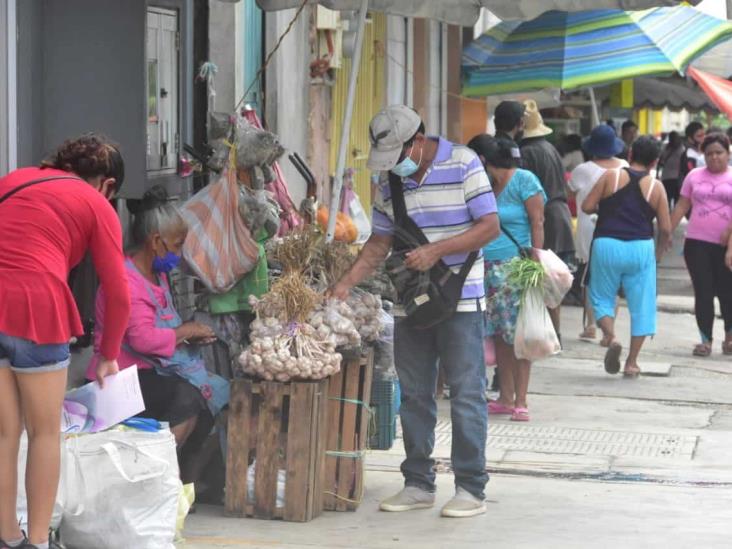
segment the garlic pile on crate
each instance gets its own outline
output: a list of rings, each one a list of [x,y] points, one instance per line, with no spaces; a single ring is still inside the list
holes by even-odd
[[[240,356],[238,361],[245,373],[271,381],[287,382],[293,379],[322,379],[340,371],[342,356],[335,351],[335,344],[327,338],[320,337],[314,327],[308,323],[293,323],[285,324],[273,317],[255,319],[251,325],[251,344]]]
[[[355,316],[354,312],[347,303],[341,301],[330,299],[314,311],[314,313],[309,317],[308,321],[317,331],[319,336],[325,338],[334,343],[336,347],[355,348],[361,346],[361,337],[354,323]]]
[[[362,341],[367,342],[372,342],[377,340],[383,328],[381,319],[382,309],[382,301],[380,296],[356,289],[352,291],[347,300],[347,303],[353,312],[353,321],[361,337]]]

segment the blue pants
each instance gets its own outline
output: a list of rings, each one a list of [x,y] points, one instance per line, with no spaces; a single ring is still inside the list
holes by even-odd
[[[485,449],[487,434],[487,405],[485,395],[485,368],[483,354],[483,312],[460,312],[439,325],[425,330],[412,329],[401,317],[395,320],[395,360],[402,395],[400,413],[407,456],[401,467],[406,486],[416,486],[429,491],[435,491],[434,460],[430,458],[434,448],[437,407],[435,395],[439,364],[444,370],[450,389],[452,432],[452,444],[451,457],[456,484],[479,498],[483,498],[488,476],[485,469]]]
[[[589,293],[596,320],[606,317],[615,318],[615,306],[619,288],[623,288],[631,318],[631,336],[651,336],[656,334],[656,272],[655,249],[653,240],[644,240],[624,241],[611,238],[598,238],[593,242],[590,270]]]
[[[70,363],[70,351],[69,344],[38,344],[25,339],[0,333],[0,368],[9,367],[15,372],[28,373],[40,373],[61,370],[67,368]]]

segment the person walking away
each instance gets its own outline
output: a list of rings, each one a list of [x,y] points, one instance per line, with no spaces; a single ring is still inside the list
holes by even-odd
[[[473,138],[467,145],[479,156],[490,178],[497,203],[502,232],[498,238],[484,247],[483,252],[485,263],[485,280],[487,300],[486,323],[486,337],[491,337],[495,345],[500,388],[498,400],[489,402],[488,407],[489,414],[510,414],[513,421],[530,421],[527,398],[531,365],[530,361],[517,359],[514,350],[514,340],[519,307],[522,295],[521,289],[511,285],[508,280],[508,263],[529,248],[542,249],[544,236],[544,206],[546,196],[540,182],[535,175],[527,170],[517,168],[517,163],[511,152],[516,145],[512,141],[483,134]]]
[[[577,203],[580,207],[578,211],[575,241],[576,245],[576,256],[579,263],[576,276],[582,279],[589,263],[591,245],[597,217],[596,214],[589,215],[580,209],[582,204],[602,176],[610,169],[616,170],[628,166],[627,162],[615,157],[622,151],[624,144],[622,140],[617,137],[614,130],[606,124],[600,124],[592,130],[590,135],[583,143],[583,150],[592,159],[579,165],[572,171],[568,186],[571,192],[575,194]],[[586,290],[583,297],[584,307],[583,332],[578,336],[582,339],[596,339],[595,316]],[[609,345],[609,341],[603,339],[600,344],[604,346]]]
[[[400,467],[406,482],[404,490],[380,503],[381,510],[394,512],[433,507],[435,500],[435,474],[432,454],[437,413],[435,394],[438,364],[444,368],[450,389],[452,432],[452,463],[455,474],[456,494],[442,509],[442,515],[448,517],[467,517],[486,512],[484,490],[488,477],[485,468],[485,447],[487,432],[487,405],[485,395],[485,369],[483,351],[483,314],[485,307],[481,248],[498,235],[499,227],[495,198],[483,167],[473,151],[440,138],[426,136],[423,123],[417,113],[404,105],[393,105],[379,112],[370,123],[371,148],[367,167],[374,171],[389,171],[401,181],[406,213],[421,230],[428,242],[406,253],[403,265],[411,273],[427,273],[441,259],[457,274],[473,251],[478,255],[467,275],[455,314],[429,328],[419,329],[412,326],[399,309],[395,313],[395,362],[402,393],[400,414],[407,457]],[[390,185],[382,184],[373,208],[373,232],[350,271],[330,290],[330,295],[343,300],[350,290],[382,264],[395,243],[409,238],[404,228],[395,222]]]
[[[631,120],[625,120],[621,126],[621,138],[624,144],[624,148],[618,156],[620,158],[627,161],[629,157],[629,152],[633,142],[637,139],[639,130],[637,124]]]
[[[130,308],[128,288],[124,272],[120,221],[109,201],[122,185],[124,178],[124,164],[118,148],[100,136],[89,134],[67,141],[39,167],[20,168],[0,179],[0,360],[0,539],[0,547],[45,548],[49,546],[49,528],[59,480],[61,412],[70,360],[69,343],[72,336],[82,336],[84,331],[74,300],[66,281],[70,270],[90,251],[96,271],[106,292],[106,321],[109,328],[100,344],[100,358],[95,374],[101,385],[105,376],[118,372],[117,359]],[[26,471],[26,490],[28,501],[28,538],[20,531],[16,514],[18,450],[24,424],[28,437],[28,453]]]
[[[715,311],[713,298],[718,297],[724,322],[725,338],[722,344],[722,350],[725,355],[732,355],[732,272],[725,265],[725,250],[728,234],[727,230],[732,220],[732,170],[729,166],[730,152],[730,142],[726,135],[719,133],[706,136],[701,147],[705,157],[705,167],[693,169],[686,177],[682,186],[678,203],[672,213],[672,229],[676,228],[684,216],[691,212],[687,227],[684,248],[684,258],[691,278],[695,296],[695,315],[702,342],[693,348],[694,356],[707,357],[712,353],[713,329]]]
[[[564,136],[562,147],[562,162],[565,172],[571,173],[578,166],[585,162],[585,157],[583,153],[583,144],[582,137],[577,134],[572,134]]]
[[[569,209],[562,160],[556,148],[545,138],[554,131],[544,125],[541,115],[535,101],[529,100],[524,102],[526,109],[526,122],[520,149],[523,162],[522,167],[534,173],[541,183],[548,198],[545,208],[544,239],[544,248],[553,251],[567,264],[573,266],[575,252],[571,213]],[[561,306],[549,311],[555,330],[561,342],[560,316]]]
[[[678,201],[681,181],[679,179],[682,159],[685,149],[683,141],[679,133],[675,131],[670,131],[668,138],[668,142],[660,158],[659,165],[661,172],[661,177],[669,202],[669,207],[673,208]]]
[[[598,214],[590,261],[589,285],[590,297],[598,324],[609,344],[605,357],[605,371],[613,374],[619,372],[622,347],[615,339],[615,322],[616,298],[621,287],[624,291],[631,319],[631,339],[630,350],[625,363],[624,376],[634,378],[639,375],[638,356],[646,337],[654,335],[656,331],[656,265],[666,248],[671,232],[671,225],[667,199],[663,185],[649,174],[658,162],[661,144],[651,136],[641,136],[631,146],[629,168],[607,170],[581,205],[586,214]],[[658,221],[658,245],[654,248],[654,230],[653,221],[656,217]]]
[[[133,216],[127,237],[125,267],[131,298],[131,313],[126,329],[118,362],[121,370],[137,364],[141,390],[146,409],[139,415],[168,423],[179,450],[181,474],[184,483],[195,482],[197,475],[191,473],[199,453],[214,424],[214,418],[228,401],[228,382],[207,372],[199,346],[215,341],[216,337],[211,327],[195,322],[183,322],[175,307],[170,289],[169,274],[181,262],[181,252],[188,228],[179,211],[161,186],[156,185],[146,192],[141,200],[127,200],[127,206]],[[94,354],[87,369],[87,379],[93,379],[96,366],[102,358],[100,345],[106,335],[105,290],[101,287],[97,294]]]

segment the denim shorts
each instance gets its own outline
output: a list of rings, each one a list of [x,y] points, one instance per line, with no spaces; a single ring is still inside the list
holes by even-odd
[[[69,344],[37,344],[29,340],[0,333],[0,368],[9,367],[15,372],[28,373],[36,373],[57,371],[68,367],[70,363],[70,351]]]

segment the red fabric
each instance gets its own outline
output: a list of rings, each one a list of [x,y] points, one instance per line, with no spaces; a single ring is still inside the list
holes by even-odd
[[[155,366],[152,362],[142,359],[139,355],[167,358],[172,357],[176,349],[176,334],[173,328],[157,328],[156,323],[156,304],[151,298],[146,288],[146,281],[137,270],[127,267],[127,272],[131,303],[131,313],[123,342],[138,354],[132,354],[122,347],[118,360],[119,368],[124,369],[136,364],[139,369],[150,369]],[[87,379],[95,380],[96,367],[101,358],[100,346],[106,332],[104,323],[105,313],[105,301],[104,288],[100,288],[97,294],[94,353],[86,373]],[[157,302],[163,307],[167,306],[165,291],[163,287],[149,283]]]
[[[690,66],[687,70],[688,74],[692,76],[717,107],[723,112],[732,120],[732,82],[718,76],[700,71]]]
[[[0,327],[0,332],[44,344],[59,344],[68,342],[72,335],[83,335],[84,331],[73,296],[67,284],[68,273],[80,262],[87,250],[91,251],[93,262],[106,293],[105,337],[100,350],[106,359],[116,359],[129,316],[129,294],[123,261],[121,227],[116,212],[104,196],[84,181],[63,179],[41,183],[24,189],[0,204]],[[32,168],[21,168],[0,179],[0,196],[26,182],[53,176],[74,176],[59,170]]]

